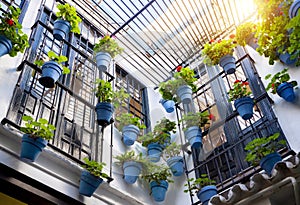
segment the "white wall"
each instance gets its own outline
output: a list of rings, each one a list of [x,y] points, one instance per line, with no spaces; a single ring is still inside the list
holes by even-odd
[[[300,152],[300,137],[299,139],[300,128],[299,124],[300,120],[300,90],[296,88],[296,101],[292,103],[286,101],[280,97],[269,92],[269,96],[274,100],[273,108],[276,115],[286,137],[292,149],[296,152]],[[296,80],[300,85],[300,71],[299,67],[291,66],[287,66],[281,63],[276,61],[274,65],[268,65],[268,59],[261,56],[255,51],[251,48],[247,47],[251,57],[255,60],[255,65],[260,76],[263,82],[266,87],[268,83],[264,78],[269,73],[273,74],[278,72],[287,67],[289,67],[288,73],[290,74],[292,80]]]

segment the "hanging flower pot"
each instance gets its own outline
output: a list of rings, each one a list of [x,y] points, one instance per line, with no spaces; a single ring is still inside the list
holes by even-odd
[[[293,4],[290,6],[289,13],[289,17],[292,18],[298,15],[298,13],[300,6],[300,0],[294,0]]]
[[[54,22],[53,34],[54,38],[60,41],[66,39],[66,38],[70,31],[71,27],[70,23],[67,21],[60,19],[59,19]]]
[[[201,147],[202,147],[202,132],[201,128],[200,128],[197,126],[193,126],[191,127],[190,127],[186,130],[184,132],[186,138],[189,142],[192,148],[196,148],[197,149]]]
[[[123,162],[124,179],[127,183],[131,184],[135,183],[142,169],[142,167],[141,163],[134,161]]]
[[[167,189],[168,189],[168,182],[164,180],[160,180],[159,183],[155,181],[151,181],[150,184],[151,194],[154,200],[154,201],[159,202],[160,202],[164,201]]]
[[[217,194],[217,190],[216,186],[212,185],[207,185],[209,186],[204,186],[197,194],[197,196],[202,203],[204,205],[208,205],[209,201],[211,198],[212,197]]]
[[[293,56],[287,52],[281,54],[280,53],[279,58],[281,62],[287,65],[292,65],[296,63],[297,61],[297,57],[293,58],[295,59],[290,58]]]
[[[276,90],[277,94],[288,102],[293,102],[295,99],[296,98],[295,93],[293,87],[293,85],[291,83],[285,82],[281,84],[277,87],[278,88]]]
[[[243,97],[238,99],[237,98],[234,102],[234,105],[236,109],[239,114],[244,120],[248,120],[248,119],[252,118],[253,114],[253,109],[254,103],[252,98],[248,97]]]
[[[221,58],[220,57],[219,64],[224,70],[226,74],[231,74],[235,73],[236,68],[235,59],[232,55],[226,55]]]
[[[187,104],[191,103],[192,101],[192,88],[190,86],[186,85],[184,85],[180,86],[177,90],[177,94],[180,99],[182,103]]]
[[[104,126],[110,123],[114,110],[114,108],[112,104],[107,102],[99,102],[98,104],[97,102],[96,109],[95,107],[97,117],[97,121],[99,125]]]
[[[158,102],[160,102],[166,111],[168,113],[172,113],[175,109],[174,110],[175,102],[172,100],[166,100],[162,99]]]
[[[82,195],[90,197],[95,191],[103,181],[103,179],[99,177],[96,177],[89,172],[85,170],[83,170],[81,174],[80,180],[79,193]]]
[[[0,57],[4,55],[9,53],[10,52],[12,48],[12,44],[11,40],[10,40],[4,36],[2,35],[0,35]]]
[[[182,175],[184,171],[183,166],[183,157],[181,156],[176,156],[169,158],[167,161],[167,163],[171,170],[174,176],[180,176]]]
[[[122,130],[123,140],[123,141],[125,145],[129,146],[133,145],[137,138],[140,131],[138,127],[134,125],[126,125],[128,126],[124,126]]]
[[[42,67],[42,77],[39,78],[39,83],[45,87],[49,88],[53,88],[55,86],[55,82],[58,80],[62,73],[62,68],[57,62],[53,61],[47,61],[49,62],[45,62]]]
[[[97,52],[95,56],[97,67],[100,71],[105,72],[103,71],[107,71],[108,68],[112,58],[111,57],[109,53],[105,52]]]
[[[272,171],[274,167],[277,162],[282,161],[281,155],[276,152],[273,153],[269,154],[260,160],[260,165],[263,170],[265,170],[268,175],[271,175]]]
[[[164,148],[164,146],[158,143],[151,143],[147,146],[148,150],[147,149],[148,156],[151,162],[158,162],[160,159],[161,153]]]
[[[29,137],[31,135],[27,134],[24,134],[22,138],[21,151],[20,157],[23,159],[26,159],[31,161],[34,162],[38,157],[42,151],[47,145],[48,142],[44,139],[37,137],[39,138],[35,138]]]

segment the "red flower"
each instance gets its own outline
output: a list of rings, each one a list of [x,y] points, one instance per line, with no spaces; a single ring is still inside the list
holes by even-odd
[[[211,43],[216,42],[214,41],[216,40],[212,39],[208,42]]]
[[[231,34],[229,37],[229,38],[234,39],[235,38],[235,34]]]
[[[182,68],[182,66],[177,66],[176,68],[177,72],[180,72]]]
[[[283,15],[283,13],[284,12],[280,11],[279,15]]]
[[[274,83],[271,85],[273,89],[274,87],[275,89],[275,84]]]
[[[10,25],[8,26],[12,26],[14,23],[13,19],[7,19],[6,22]]]
[[[212,114],[210,114],[209,117],[210,120],[215,121],[216,120],[214,115]]]
[[[235,84],[241,82],[241,80],[237,80],[233,83]]]
[[[223,41],[220,39],[219,38],[218,43],[221,43]]]
[[[242,85],[248,85],[250,84],[246,81],[247,82],[243,82]]]

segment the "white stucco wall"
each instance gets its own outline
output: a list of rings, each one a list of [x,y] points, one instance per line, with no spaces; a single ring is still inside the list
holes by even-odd
[[[269,96],[273,99],[274,103],[273,108],[276,115],[286,137],[292,149],[296,152],[300,152],[300,137],[299,139],[300,128],[299,124],[300,120],[300,89],[295,90],[296,95],[296,99],[294,103],[287,102],[276,94],[276,95],[269,92]],[[291,76],[291,80],[296,80],[300,85],[300,71],[299,67],[291,66],[287,66],[278,61],[273,65],[268,65],[268,59],[260,55],[250,47],[247,47],[251,57],[255,60],[255,65],[260,76],[265,86],[270,82],[263,78],[269,73],[273,74],[277,72],[282,70],[287,67],[289,68],[288,72]]]

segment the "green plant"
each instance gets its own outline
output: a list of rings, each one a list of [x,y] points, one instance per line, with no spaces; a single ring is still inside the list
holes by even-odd
[[[256,25],[254,23],[250,22],[246,22],[238,26],[236,30],[236,34],[235,37],[238,45],[239,44],[241,46],[245,46],[250,39],[254,37],[254,34],[256,30]]]
[[[252,94],[248,87],[249,83],[246,81],[236,80],[234,83],[233,88],[229,90],[228,94],[229,96],[228,102],[235,101],[237,99],[244,97],[246,97]]]
[[[197,81],[197,78],[194,77],[195,75],[194,71],[187,67],[185,68],[181,68],[179,72],[177,72],[174,74],[174,78],[169,80],[165,82],[161,82],[159,85],[159,91],[162,96],[163,99],[168,100],[174,100],[176,103],[177,99],[176,94],[179,87],[183,85],[189,85],[192,89],[194,93],[197,89],[197,88],[194,84],[195,81]]]
[[[81,166],[84,168],[89,172],[96,177],[100,177],[108,179],[109,177],[108,175],[102,172],[103,169],[106,164],[103,162],[99,162],[91,160],[87,159],[89,158],[84,158],[84,160],[85,164]]]
[[[228,39],[226,40],[220,40],[216,41],[212,40],[204,45],[204,49],[202,51],[204,58],[203,62],[208,65],[217,65],[222,57],[226,55],[232,55],[236,46],[236,44],[233,39]]]
[[[170,168],[163,165],[159,165],[159,166],[153,163],[149,162],[148,162],[145,169],[143,169],[142,176],[142,177],[144,180],[149,182],[154,181],[160,184],[160,180],[164,180],[170,183],[175,182],[169,178],[173,177],[172,176],[171,171],[170,173]]]
[[[69,22],[71,27],[71,32],[75,33],[80,34],[79,23],[83,20],[77,15],[75,7],[71,6],[71,5],[67,3],[65,4],[58,4],[57,7],[59,10],[60,11],[56,13],[57,17],[58,18]]]
[[[12,48],[9,54],[12,57],[16,56],[18,52],[24,53],[25,48],[29,46],[28,40],[28,36],[22,32],[22,26],[18,21],[19,16],[21,12],[20,8],[16,8],[12,6],[9,7],[9,12],[7,13],[3,13],[1,18],[0,29],[0,35],[4,36],[10,40],[12,44]]]
[[[181,120],[179,121],[185,123],[185,127],[184,130],[188,129],[190,127],[195,126],[199,126],[197,127],[202,128],[206,126],[204,125],[208,125],[210,124],[211,116],[208,112],[209,111],[204,111],[206,112],[195,112],[197,113],[188,112],[187,114],[183,115]]]
[[[265,78],[267,80],[271,78],[271,80],[267,86],[266,89],[267,91],[271,89],[271,93],[276,94],[277,89],[279,85],[290,80],[290,76],[287,71],[288,71],[288,68],[286,68],[281,71],[278,72],[272,76],[272,74],[268,74]],[[295,87],[299,84],[295,81],[292,81],[288,83],[290,83],[294,86],[292,87]]]
[[[50,60],[57,62],[62,68],[62,74],[68,74],[70,73],[70,69],[62,64],[64,62],[68,61],[68,58],[66,56],[62,55],[58,55],[53,51],[49,51],[47,54]],[[44,60],[36,60],[35,63],[36,65],[41,66],[44,64]]]
[[[37,121],[34,121],[32,117],[30,116],[24,116],[23,115],[22,120],[26,122],[25,125],[25,127],[21,127],[20,130],[25,133],[28,134],[30,134],[30,137],[35,138],[39,137],[42,138],[46,140],[48,140],[52,139],[54,135],[53,132],[56,129],[54,125],[50,124],[47,123],[49,122],[45,119],[41,118]]]
[[[291,31],[290,35],[289,36],[289,46],[287,47],[287,51],[290,55],[291,53],[291,59],[297,59],[296,66],[299,66],[300,64],[299,58],[300,52],[300,44],[299,46],[300,38],[300,15],[298,15],[296,16],[290,20],[286,27],[287,30]]]
[[[176,123],[173,121],[168,120],[170,119],[164,118],[161,121],[156,124],[152,132],[148,132],[148,133],[140,137],[139,140],[142,141],[142,146],[143,146],[147,147],[149,144],[154,143],[158,143],[162,145],[169,144],[170,142],[170,132],[176,133]]]
[[[143,124],[141,124],[141,119],[137,117],[136,118],[133,114],[129,113],[122,113],[121,116],[116,117],[116,119],[119,123],[117,127],[118,127],[119,130],[122,130],[124,126],[130,125],[134,125],[138,127],[140,129],[144,129],[147,127]]]
[[[125,93],[125,91],[122,87],[121,89],[117,91],[113,91],[111,83],[101,79],[96,79],[95,83],[97,86],[94,90],[96,96],[99,100],[99,102],[106,102],[113,103],[114,107],[117,108],[121,106],[122,105],[126,105],[125,101],[128,97],[129,99],[129,94]]]
[[[189,187],[189,185],[187,182],[184,186],[188,187],[188,188],[183,191],[186,193],[190,191],[192,196],[199,191],[205,186],[211,185],[215,185],[217,183],[213,180],[209,179],[207,174],[201,174],[201,176],[200,177],[196,179],[195,178],[191,178],[187,181],[191,183]]]
[[[113,59],[116,55],[117,55],[123,52],[124,49],[120,47],[119,46],[115,40],[116,39],[114,39],[107,35],[108,36],[105,36],[101,39],[100,39],[98,43],[94,45],[94,52],[106,52],[110,54]]]
[[[166,147],[164,151],[164,155],[166,159],[176,156],[179,156],[181,152],[181,145],[177,145],[176,142],[174,142],[172,143]]]
[[[269,154],[276,152],[277,149],[286,144],[286,142],[284,140],[276,141],[280,135],[280,133],[276,133],[268,137],[257,138],[253,140],[246,145],[244,149],[248,152],[245,159],[247,161],[254,165],[257,165],[261,159]]]
[[[121,154],[117,156],[113,157],[117,160],[115,163],[116,165],[121,166],[122,166],[124,162],[133,161],[138,162],[144,165],[145,164],[149,163],[148,162],[142,155],[142,153],[141,153],[137,155],[135,153],[133,149],[132,151],[128,151],[123,154]]]

